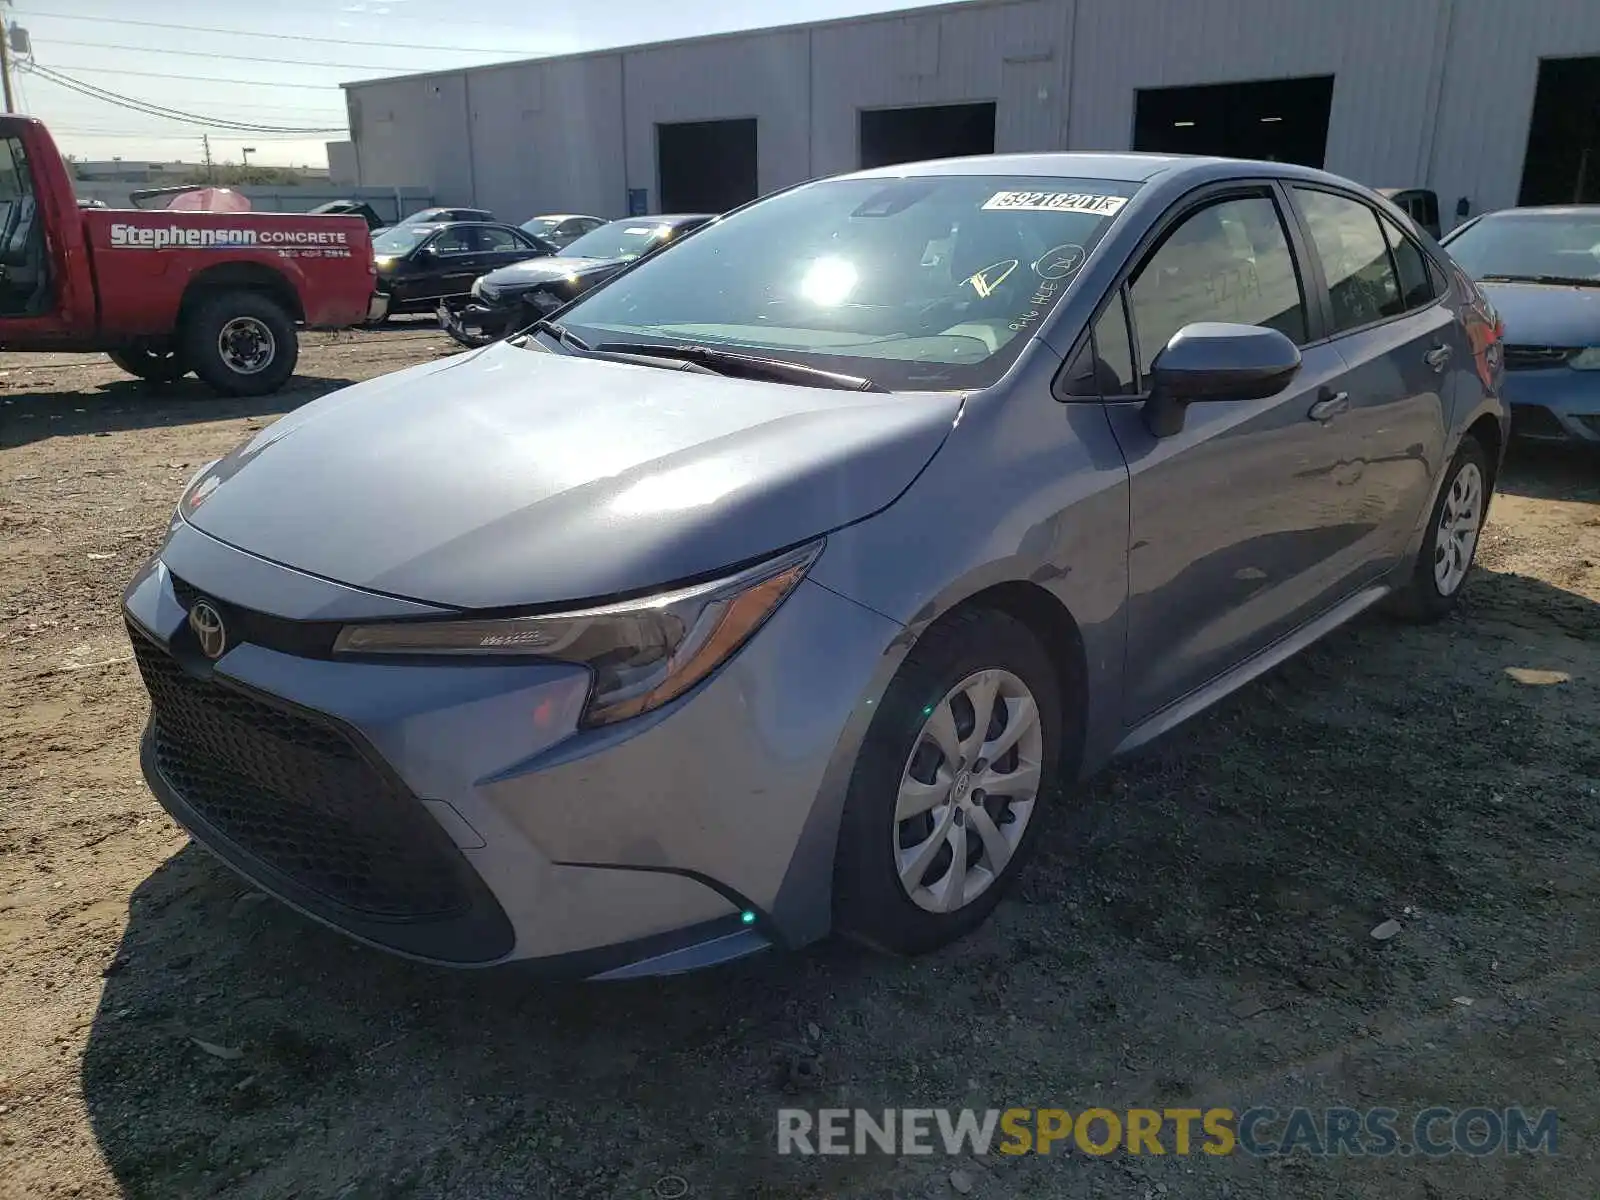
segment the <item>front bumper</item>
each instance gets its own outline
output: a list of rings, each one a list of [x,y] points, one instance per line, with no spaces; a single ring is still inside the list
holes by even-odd
[[[589,686],[586,670],[558,664],[356,662],[326,657],[322,635],[343,620],[417,614],[421,606],[343,587],[256,559],[179,522],[160,553],[130,585],[123,604],[154,704],[142,762],[155,796],[199,841],[267,892],[359,940],[424,961],[462,966],[532,959],[556,974],[590,976],[668,973],[813,939],[828,929],[832,853],[842,795],[836,763],[855,757],[843,740],[899,626],[819,586],[804,582],[746,647],[701,687],[656,713],[602,730],[576,728]],[[244,637],[212,664],[198,653],[186,611],[204,595]],[[204,745],[175,748],[184,720],[201,723]],[[302,752],[307,742],[334,749],[337,769]],[[200,696],[183,712],[163,690],[173,685]],[[218,731],[212,713],[220,704],[245,723]],[[418,899],[406,880],[427,881],[432,891]],[[263,728],[290,748],[256,737]]]
[[[380,323],[385,320],[388,315],[390,306],[390,294],[385,291],[379,290],[374,292],[370,300],[367,318],[367,323],[372,324]]]
[[[1572,442],[1600,447],[1600,372],[1573,370],[1565,365],[1541,369],[1510,371],[1505,374],[1504,395],[1511,406],[1513,435],[1528,440],[1555,442]]]

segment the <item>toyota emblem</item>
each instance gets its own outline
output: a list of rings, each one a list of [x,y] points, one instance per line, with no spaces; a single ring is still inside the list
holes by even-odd
[[[188,615],[188,623],[196,638],[200,648],[207,658],[214,660],[221,657],[227,646],[227,632],[220,614],[210,602],[200,599],[191,608]]]

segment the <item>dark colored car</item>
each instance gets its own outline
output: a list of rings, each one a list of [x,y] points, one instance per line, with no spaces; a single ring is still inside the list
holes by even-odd
[[[537,262],[524,262],[485,275],[471,286],[471,301],[464,305],[440,305],[440,325],[463,345],[479,346],[547,315],[642,257],[658,251],[715,219],[714,214],[676,214],[624,219],[605,224],[569,244],[560,254]]]
[[[564,248],[578,238],[608,223],[607,219],[593,216],[572,214],[553,214],[534,217],[519,226],[525,231],[548,242],[559,249]]]
[[[518,261],[553,254],[554,248],[514,227],[490,223],[460,222],[439,225],[396,225],[374,236],[373,245],[379,290],[389,295],[389,313],[431,310],[442,298],[466,295],[480,276]]]
[[[1445,242],[1453,258],[1477,281],[1504,323],[1505,395],[1511,406],[1514,434],[1533,440],[1579,443],[1600,449],[1600,205],[1511,209],[1483,215],[1454,230]]]
[[[313,215],[351,215],[358,216],[365,220],[370,232],[385,228],[388,223],[369,205],[364,202],[351,200],[335,200],[314,207],[307,212]]]
[[[368,381],[298,407],[198,473],[183,490],[164,542],[124,595],[135,657],[152,699],[141,764],[155,795],[193,836],[267,892],[360,939],[422,959],[461,965],[534,958],[545,971],[605,977],[669,973],[844,931],[902,953],[930,950],[976,928],[1023,871],[1043,827],[1078,800],[1085,777],[1193,717],[1382,600],[1421,620],[1448,614],[1464,591],[1506,441],[1493,317],[1471,280],[1403,212],[1348,180],[1290,164],[1124,154],[1000,154],[886,168],[804,184],[743,207],[585,294],[528,335]]]
[[[434,224],[465,221],[495,223],[494,214],[488,210],[472,208],[457,208],[435,207],[417,211],[401,219],[397,225]]]

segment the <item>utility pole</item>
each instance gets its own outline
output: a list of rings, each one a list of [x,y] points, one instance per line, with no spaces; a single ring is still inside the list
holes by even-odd
[[[204,150],[204,154],[206,177],[208,183],[213,181],[212,159],[209,144],[209,138],[208,134],[203,134],[202,139]]]
[[[242,147],[243,168],[247,170],[249,165],[249,160],[248,156],[256,151],[256,147]]]
[[[0,14],[0,82],[3,86],[5,112],[10,113],[15,112],[11,73],[11,52],[10,41],[11,33],[3,14]]]

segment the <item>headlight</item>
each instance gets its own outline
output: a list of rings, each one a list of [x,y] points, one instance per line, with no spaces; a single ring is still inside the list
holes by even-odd
[[[455,622],[406,622],[344,627],[335,641],[335,653],[349,655],[529,656],[585,665],[592,671],[593,683],[582,723],[592,726],[624,720],[662,706],[694,686],[741,647],[801,581],[822,547],[820,540],[730,577],[622,603],[571,612]]]
[[[472,289],[473,296],[485,300],[493,301],[499,298],[500,290],[497,286],[487,282],[485,278],[481,278],[474,282]]]
[[[1582,371],[1591,370],[1600,370],[1600,346],[1592,346],[1579,351],[1567,362],[1573,369]]]

